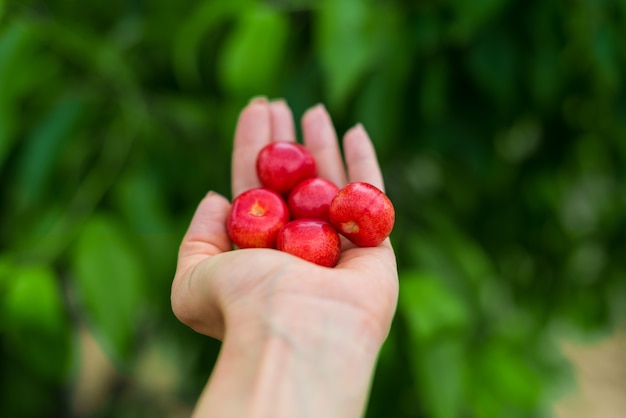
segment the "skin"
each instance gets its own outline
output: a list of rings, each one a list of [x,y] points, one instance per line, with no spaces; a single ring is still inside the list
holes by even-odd
[[[172,285],[171,302],[174,313],[181,321],[200,333],[223,341],[219,358],[196,406],[194,417],[282,418],[305,417],[349,418],[363,415],[378,353],[387,336],[397,303],[398,285],[395,255],[388,239],[375,248],[356,248],[346,240],[342,240],[342,254],[336,268],[321,267],[286,253],[267,249],[245,249],[233,251],[224,227],[231,203],[221,195],[210,192],[200,203],[180,246],[177,270]],[[323,106],[319,105],[307,110],[301,121],[305,145],[310,149],[318,163],[319,174],[341,187],[349,181],[366,181],[383,190],[383,181],[373,146],[361,124],[349,130],[343,139],[345,161],[341,155],[332,122]],[[263,98],[257,98],[244,108],[239,118],[235,134],[232,165],[232,196],[260,185],[255,170],[255,158],[259,150],[272,139],[295,141],[295,130],[291,111],[284,101],[269,102]]]

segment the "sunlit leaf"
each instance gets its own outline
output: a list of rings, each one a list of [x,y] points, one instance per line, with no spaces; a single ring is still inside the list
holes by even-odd
[[[417,272],[405,272],[401,277],[400,308],[416,338],[420,342],[431,340],[446,332],[459,333],[466,332],[471,319],[471,313],[461,298],[443,282],[435,276]]]
[[[89,325],[105,350],[115,361],[124,363],[131,359],[138,325],[145,306],[143,291],[145,278],[144,271],[134,248],[130,246],[118,222],[113,218],[100,215],[91,219],[85,226],[77,242],[73,255],[73,284]]]
[[[325,0],[318,6],[317,26],[315,27],[316,47],[327,82],[327,96],[331,106],[338,108],[343,105],[352,91],[368,70],[375,53],[368,30],[370,19],[368,2],[357,0],[347,0],[341,1]]]
[[[417,376],[424,394],[424,399],[430,416],[434,418],[455,418],[461,416],[465,406],[463,397],[464,381],[464,372],[467,359],[463,342],[456,339],[447,338],[424,348],[421,355],[417,359]]]
[[[14,265],[12,271],[6,272],[6,264],[3,272],[5,292],[2,302],[2,317],[9,345],[19,354],[23,361],[47,378],[61,380],[65,378],[69,369],[71,355],[70,344],[69,321],[65,309],[59,281],[52,270],[46,265]]]
[[[247,10],[241,15],[234,30],[224,45],[220,62],[220,78],[228,90],[236,96],[245,97],[255,95],[272,93],[279,74],[289,32],[289,23],[285,16],[267,7],[260,6]]]
[[[437,264],[437,270],[449,272],[446,276],[452,276],[457,275],[463,278],[464,283],[477,289],[483,283],[494,277],[496,273],[493,262],[480,243],[466,234],[460,225],[454,224],[452,219],[442,216],[436,211],[428,211],[428,219],[437,232],[431,239],[426,240],[422,239],[415,242],[415,252],[418,257],[432,257],[433,261],[428,263],[433,266]],[[423,246],[431,248],[418,249]]]
[[[525,350],[521,349],[514,351],[505,344],[497,340],[491,342],[484,347],[484,351],[480,352],[475,358],[476,363],[472,366],[472,373],[468,377],[468,383],[470,404],[477,417],[487,417],[508,415],[523,416],[520,412],[532,410],[533,405],[536,405],[541,394],[541,380],[539,375],[523,357]]]
[[[424,401],[430,414],[436,418],[453,418],[459,416],[462,409],[465,355],[464,343],[471,320],[471,315],[468,308],[460,298],[440,280],[434,276],[418,272],[406,273],[401,276],[401,286],[399,306],[411,334],[409,339],[414,350],[412,362],[414,373],[424,394]]]

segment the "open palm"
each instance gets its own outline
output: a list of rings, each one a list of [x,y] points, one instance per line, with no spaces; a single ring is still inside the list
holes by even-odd
[[[172,304],[174,312],[180,320],[200,333],[221,339],[233,329],[248,330],[252,339],[257,332],[287,333],[295,326],[305,327],[312,321],[330,323],[347,317],[381,344],[387,335],[396,304],[398,288],[395,255],[388,239],[375,248],[358,248],[343,240],[341,257],[336,268],[321,267],[283,252],[270,249],[251,249],[233,250],[224,225],[231,204],[224,197],[211,192],[201,202],[180,247],[178,266],[172,287]],[[306,112],[302,119],[303,142],[316,159],[319,175],[341,187],[349,181],[364,181],[383,189],[383,180],[372,144],[362,126],[358,125],[347,132],[344,138],[345,166],[331,120],[323,106],[319,105]],[[269,102],[261,97],[252,101],[241,113],[236,130],[232,163],[232,188],[233,196],[260,185],[256,173],[255,159],[260,149],[273,140],[296,141],[292,112],[284,101]]]

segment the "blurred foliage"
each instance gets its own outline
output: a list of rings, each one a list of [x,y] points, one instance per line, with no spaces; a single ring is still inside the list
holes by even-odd
[[[186,416],[209,374],[219,346],[178,323],[170,311],[169,291],[178,245],[198,201],[210,189],[229,195],[231,141],[237,113],[254,94],[287,98],[298,119],[309,105],[326,102],[340,133],[361,120],[376,144],[390,196],[397,207],[397,225],[393,236],[401,277],[401,297],[396,321],[381,355],[368,410],[368,417],[528,417],[549,415],[551,402],[568,381],[568,373],[554,340],[561,335],[598,336],[617,325],[626,312],[625,237],[626,97],[624,93],[626,58],[626,1],[595,1],[431,0],[422,2],[335,0],[130,1],[0,0],[0,310],[3,320],[0,325],[0,415],[8,417],[77,417]],[[79,410],[74,399],[81,378],[82,332],[91,332],[116,368],[100,399]]]

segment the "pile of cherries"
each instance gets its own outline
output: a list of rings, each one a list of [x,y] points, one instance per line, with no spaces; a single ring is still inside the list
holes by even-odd
[[[256,171],[262,187],[247,190],[234,199],[227,220],[227,232],[232,242],[239,248],[272,248],[286,252],[322,266],[333,267],[337,264],[341,253],[340,233],[354,244],[361,247],[376,247],[392,232],[395,219],[394,207],[386,194],[371,184],[362,182],[352,182],[340,189],[334,183],[318,176],[315,159],[306,147],[294,142],[275,141],[267,145],[259,152],[256,162]]]

